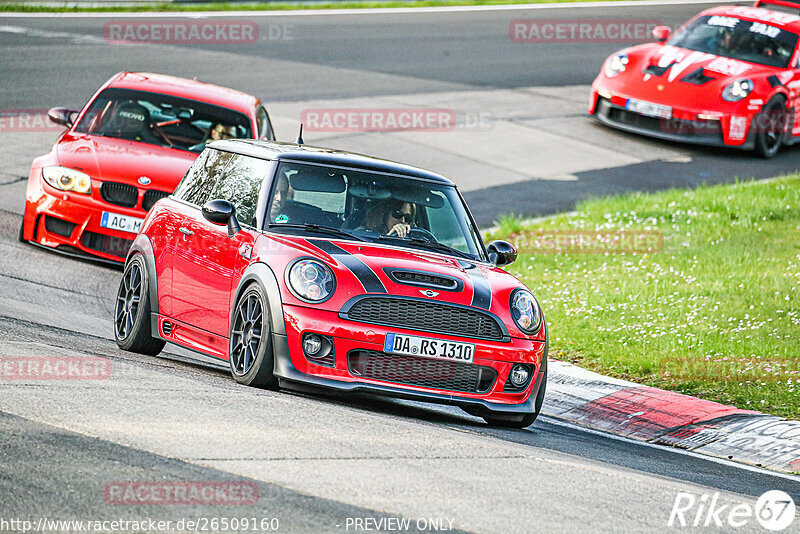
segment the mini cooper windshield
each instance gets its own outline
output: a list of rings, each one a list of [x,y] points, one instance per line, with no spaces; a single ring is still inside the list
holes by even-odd
[[[744,20],[734,17],[714,15],[716,16],[702,16],[675,34],[668,43],[670,45],[730,58],[780,68],[787,68],[798,39],[796,34],[767,24]]]
[[[168,95],[127,89],[111,88],[105,90],[97,97],[76,126],[75,132],[117,138],[174,148],[186,151],[201,152],[207,143],[213,140],[251,137],[250,121],[244,114],[213,105]]]
[[[319,234],[363,241],[369,241],[432,251],[477,260],[485,260],[481,239],[455,187],[416,179],[361,170],[351,170],[320,165],[280,162],[267,214],[270,231]]]

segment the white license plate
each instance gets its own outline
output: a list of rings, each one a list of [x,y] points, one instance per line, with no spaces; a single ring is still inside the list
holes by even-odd
[[[671,107],[633,99],[628,99],[625,106],[628,110],[647,116],[666,119],[672,118],[672,109]]]
[[[137,218],[107,212],[103,212],[101,222],[101,227],[136,234],[140,232],[144,220]]]
[[[475,344],[455,342],[442,340],[390,333],[385,337],[384,352],[388,353],[408,355],[447,360],[466,363],[472,363],[474,359]]]

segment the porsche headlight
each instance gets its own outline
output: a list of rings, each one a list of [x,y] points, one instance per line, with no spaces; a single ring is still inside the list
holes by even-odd
[[[628,56],[622,53],[619,53],[609,57],[604,66],[604,72],[607,77],[612,78],[625,71],[627,65],[629,61]]]
[[[512,317],[517,326],[524,332],[530,334],[536,333],[541,325],[542,318],[538,303],[533,295],[528,291],[524,289],[517,289],[512,293],[510,303],[510,309]]]
[[[91,194],[91,179],[89,175],[79,171],[59,166],[50,166],[42,168],[42,173],[43,177],[47,183],[56,189],[84,194]]]
[[[737,102],[747,97],[754,88],[753,82],[748,79],[741,79],[735,81],[724,88],[722,95],[723,99],[730,102]]]
[[[333,273],[329,267],[318,261],[310,259],[303,259],[295,263],[290,269],[288,275],[288,284],[293,293],[302,300],[309,302],[318,303],[324,301],[332,295],[335,289],[335,278]]]

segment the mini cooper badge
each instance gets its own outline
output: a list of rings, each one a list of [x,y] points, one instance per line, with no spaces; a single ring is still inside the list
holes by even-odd
[[[144,186],[150,185],[152,181],[149,177],[145,176],[142,176],[138,178],[139,185],[140,184]]]
[[[430,290],[420,290],[420,293],[424,296],[431,298],[433,298],[437,297],[440,293]]]

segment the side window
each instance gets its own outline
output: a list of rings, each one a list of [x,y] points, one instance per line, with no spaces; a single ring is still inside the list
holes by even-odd
[[[211,194],[221,174],[234,154],[207,148],[198,158],[187,173],[177,188],[174,195],[177,198],[200,207],[213,198]]]
[[[274,140],[275,139],[270,120],[268,114],[263,106],[259,106],[257,114],[257,119],[258,139]]]
[[[269,170],[270,161],[241,155],[235,155],[228,166],[223,175],[211,192],[210,199],[222,199],[231,202],[235,207],[238,220],[243,224],[255,226],[255,217],[261,185]]]

